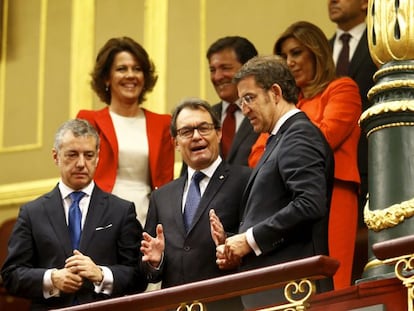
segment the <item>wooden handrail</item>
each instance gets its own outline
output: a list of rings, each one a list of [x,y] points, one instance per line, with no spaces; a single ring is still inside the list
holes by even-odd
[[[372,245],[373,252],[378,259],[384,260],[401,256],[407,255],[414,254],[414,235],[406,236],[389,240],[383,242],[379,242]]]
[[[316,280],[333,276],[339,266],[339,262],[335,259],[331,258],[327,256],[319,255],[262,268],[252,270],[182,285],[155,291],[132,295],[60,309],[61,311],[92,310],[102,311],[119,310],[125,311],[150,310],[160,310],[175,309],[182,303],[187,302],[198,301],[204,303],[223,299],[278,287],[284,286],[290,281],[303,279]]]

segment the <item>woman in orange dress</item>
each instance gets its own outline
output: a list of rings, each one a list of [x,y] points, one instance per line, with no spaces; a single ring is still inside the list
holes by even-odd
[[[297,107],[306,113],[313,123],[319,127],[334,152],[335,164],[335,177],[331,203],[329,226],[329,250],[330,256],[340,261],[340,266],[334,277],[334,288],[339,289],[349,286],[351,282],[354,248],[357,228],[358,206],[358,195],[360,179],[357,164],[357,150],[360,133],[358,122],[361,112],[361,100],[358,87],[354,81],[347,77],[336,77],[335,67],[328,41],[323,32],[316,26],[307,22],[297,22],[288,27],[275,43],[274,48],[274,53],[285,58],[295,78],[296,84],[301,90]],[[252,167],[260,158],[267,137],[262,135],[253,147],[249,162]]]

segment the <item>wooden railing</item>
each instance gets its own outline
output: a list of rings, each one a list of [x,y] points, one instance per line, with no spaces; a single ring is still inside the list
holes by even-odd
[[[195,302],[205,303],[279,287],[283,287],[292,281],[300,280],[307,280],[312,281],[333,276],[339,266],[339,262],[332,258],[326,256],[320,255],[271,266],[225,276],[182,285],[155,291],[105,300],[97,302],[61,309],[67,311],[85,310],[108,311],[112,310],[133,311],[141,310],[150,311],[158,311],[172,309],[177,309],[181,304],[184,310],[190,310],[189,306]]]

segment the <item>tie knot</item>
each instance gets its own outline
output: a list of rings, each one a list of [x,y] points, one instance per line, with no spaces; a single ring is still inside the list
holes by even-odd
[[[340,37],[340,39],[343,43],[344,45],[349,43],[349,39],[350,40],[352,36],[348,33],[343,33]]]
[[[72,202],[79,202],[85,194],[84,192],[80,191],[75,191],[70,194],[70,199],[71,197]]]
[[[200,171],[196,171],[193,175],[192,178],[194,181],[195,182],[198,184],[205,176],[205,174],[204,173]]]
[[[235,114],[233,113],[239,109],[237,105],[238,104],[232,103],[230,104],[229,105],[226,110],[226,114],[227,113]]]

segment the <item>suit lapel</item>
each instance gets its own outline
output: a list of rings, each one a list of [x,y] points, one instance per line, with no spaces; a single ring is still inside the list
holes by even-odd
[[[72,255],[72,249],[70,237],[68,227],[66,221],[63,204],[62,201],[62,197],[58,187],[56,186],[52,191],[45,196],[45,200],[44,207],[49,220],[49,222],[55,233],[57,240],[59,240],[62,247],[62,251],[65,253],[65,257],[68,257]]]
[[[366,57],[369,56],[365,46],[367,45],[367,30],[365,30],[360,40],[359,41],[356,49],[351,60],[350,67],[349,77],[354,77],[356,73],[360,68],[361,61],[362,63]]]
[[[250,122],[248,118],[244,117],[242,122],[234,137],[234,139],[232,143],[231,148],[227,157],[227,162],[231,162],[232,160],[236,155],[238,151],[240,145],[241,145],[252,130]]]
[[[183,198],[184,188],[186,183],[187,177],[187,172],[183,176],[178,179],[177,180],[177,185],[176,190],[172,192],[171,197],[171,202],[173,210],[173,213],[177,226],[184,237],[186,235],[183,217]]]
[[[96,121],[96,125],[97,123],[98,130],[108,141],[110,145],[113,149],[112,151],[115,157],[117,157],[118,153],[118,144],[114,127],[112,120],[110,116],[109,109],[108,107],[105,108],[97,112]]]
[[[209,182],[205,191],[202,196],[191,226],[188,232],[189,233],[195,225],[198,222],[205,211],[207,209],[210,207],[210,203],[224,183],[228,176],[228,169],[224,161],[222,161],[214,173]]]
[[[99,188],[95,185],[94,189],[92,193],[89,205],[87,214],[83,228],[79,247],[82,253],[83,252],[87,251],[93,236],[95,232],[96,227],[101,223],[101,219],[106,211],[108,202],[108,194],[104,192]]]

